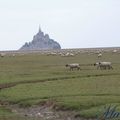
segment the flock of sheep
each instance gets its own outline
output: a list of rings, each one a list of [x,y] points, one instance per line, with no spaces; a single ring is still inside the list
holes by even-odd
[[[102,70],[113,69],[112,64],[111,62],[97,62],[92,65],[97,66],[97,70],[98,69]],[[74,63],[70,64],[66,64],[66,67],[69,67],[70,70],[77,69],[77,70],[81,70],[80,65],[79,63]],[[99,53],[98,56],[98,58],[101,58],[102,57],[102,53]]]
[[[40,52],[38,53],[44,54],[48,56],[50,55],[54,56],[59,55],[62,57],[74,57],[74,56],[79,54],[80,53],[88,53],[88,55],[95,54],[97,54],[98,59],[101,60],[99,59],[103,56],[102,53],[105,52],[112,51],[112,53],[120,53],[120,48],[118,49],[110,49],[106,48],[108,49],[72,49],[74,50],[70,49],[63,50],[57,51],[46,51],[48,50],[44,51],[33,51],[32,53],[36,52],[34,53]],[[97,66],[97,70],[98,69],[102,70],[113,69],[112,64],[111,62],[97,62],[92,65]],[[73,69],[81,70],[80,64],[78,63],[74,63],[70,64],[67,64],[64,66],[69,67],[70,70],[75,70]],[[30,53],[28,52],[24,52],[23,50],[23,53],[19,52],[19,51],[15,52],[14,54],[14,52],[10,55],[15,56],[17,52],[17,54],[22,54],[24,53],[25,54]],[[0,53],[0,57],[2,57],[6,56],[6,53]],[[8,52],[7,54],[9,54]]]
[[[97,66],[97,69],[104,70],[109,69],[113,69],[111,62],[97,62],[92,65]],[[81,65],[77,63],[73,63],[71,64],[66,64],[66,67],[69,67],[70,70],[75,70],[73,69],[81,70],[80,66]]]
[[[113,69],[112,64],[111,62],[97,62],[92,65],[97,66],[97,70],[98,69],[102,70]],[[66,67],[69,67],[70,70],[77,69],[77,70],[81,70],[80,65],[79,63],[74,63],[70,64],[66,64]],[[98,55],[98,58],[100,58],[102,57],[102,53],[98,53],[97,57]],[[118,50],[114,50],[113,53],[116,53],[117,51]]]

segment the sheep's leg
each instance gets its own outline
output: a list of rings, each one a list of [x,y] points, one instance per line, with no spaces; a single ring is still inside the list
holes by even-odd
[[[109,64],[108,68],[110,71],[111,68]]]
[[[78,69],[79,70],[81,70],[79,66]]]
[[[110,66],[111,69],[114,69],[112,68],[114,67]]]
[[[106,66],[102,66],[103,70],[106,70],[108,68]]]
[[[73,71],[73,68],[71,67],[70,66],[70,70]]]
[[[97,71],[100,67],[101,70],[101,67],[99,66],[97,66]]]
[[[104,66],[100,66],[100,69],[103,70],[106,68]]]
[[[103,66],[103,69],[106,70],[108,68],[105,66]]]

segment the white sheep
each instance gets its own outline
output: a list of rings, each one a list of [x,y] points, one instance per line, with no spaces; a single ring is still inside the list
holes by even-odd
[[[66,54],[61,54],[62,57],[73,57],[75,55],[72,53],[67,52]]]
[[[5,53],[0,53],[0,57],[4,57],[5,55]]]
[[[102,69],[100,70],[105,69],[113,69],[112,64],[111,66],[111,62],[96,62],[98,63],[93,64],[97,66],[97,69]]]
[[[102,56],[102,54],[100,52],[98,55],[98,58],[101,58]]]
[[[71,64],[66,64],[66,67],[69,67],[71,71],[72,70],[75,69],[80,70],[80,65],[78,63],[75,63]]]
[[[113,49],[113,53],[117,53],[117,52],[116,48],[114,51]]]

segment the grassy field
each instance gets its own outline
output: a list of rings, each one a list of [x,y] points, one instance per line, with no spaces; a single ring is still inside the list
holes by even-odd
[[[70,57],[52,56],[42,55],[38,53],[30,54],[22,55],[24,56],[17,55],[13,57],[7,56],[0,58],[0,85],[8,84],[11,83],[15,83],[16,85],[12,87],[5,89],[0,90],[0,101],[6,101],[13,104],[17,104],[21,106],[28,106],[40,104],[40,102],[49,100],[56,101],[57,105],[62,106],[63,109],[79,111],[80,115],[86,117],[94,117],[101,112],[98,112],[106,105],[117,105],[120,109],[120,54],[108,52],[109,53],[104,53],[102,58],[98,59],[96,54],[82,53],[74,57]],[[109,61],[113,63],[113,70],[97,70],[95,66],[91,65],[98,61]],[[82,70],[78,71],[77,70],[71,71],[64,66],[68,63],[80,63]],[[0,115],[5,117],[9,116],[10,111],[4,108],[0,108]],[[13,114],[11,111],[11,115]]]

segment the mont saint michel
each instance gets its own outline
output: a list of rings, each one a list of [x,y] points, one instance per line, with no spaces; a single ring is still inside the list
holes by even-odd
[[[61,49],[61,47],[59,43],[50,38],[48,34],[44,34],[44,31],[43,33],[41,29],[39,26],[39,30],[37,34],[35,35],[34,36],[32,41],[31,42],[27,42],[18,50],[25,50],[23,51],[28,50],[49,50],[54,49],[52,50],[57,49]]]

